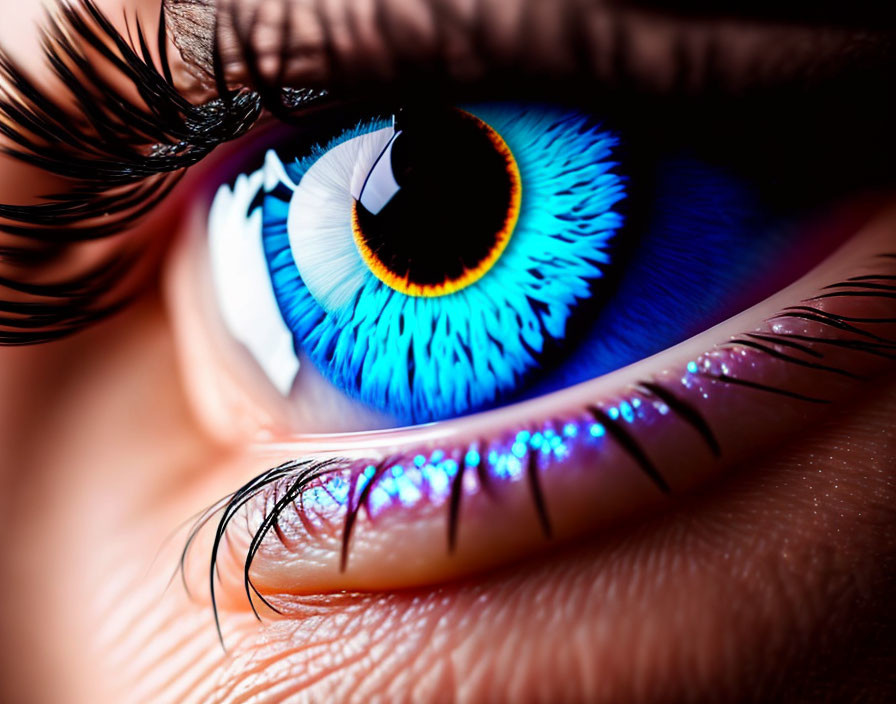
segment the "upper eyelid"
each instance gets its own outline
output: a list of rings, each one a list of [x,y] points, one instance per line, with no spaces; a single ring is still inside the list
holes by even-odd
[[[232,6],[224,2],[166,0],[171,37],[187,64],[201,74],[210,74],[216,23],[228,81],[239,85],[249,78],[241,58],[240,40],[234,27],[251,36],[251,48],[272,71],[282,71],[287,85],[342,87],[386,87],[409,79],[435,77],[466,81],[498,76],[503,81],[521,71],[556,78],[584,77],[612,87],[627,86],[659,92],[697,92],[706,88],[737,93],[751,87],[833,75],[873,58],[880,49],[877,35],[861,29],[720,18],[682,17],[634,7],[568,0],[547,3],[536,0],[486,0],[467,4],[454,0],[375,0],[363,3],[308,3],[301,0],[255,0]],[[286,47],[282,46],[284,18],[288,21]]]

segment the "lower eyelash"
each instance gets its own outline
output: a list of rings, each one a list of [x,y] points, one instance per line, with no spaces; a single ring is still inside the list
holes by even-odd
[[[239,511],[266,489],[276,486],[281,482],[289,480],[286,497],[300,497],[302,490],[337,466],[341,460],[331,459],[319,461],[305,459],[286,462],[263,473],[241,487],[235,492],[202,512],[188,536],[179,561],[179,570],[184,588],[189,593],[189,586],[186,577],[186,560],[200,532],[216,515],[220,513],[211,550],[210,575],[210,591],[216,629],[222,646],[224,646],[218,611],[215,580],[218,555],[228,527]],[[269,608],[279,613],[252,585],[249,573],[253,559],[263,539],[278,520],[283,507],[265,515],[262,525],[253,535],[244,566],[244,580],[246,592],[254,614],[260,618],[252,597],[252,592]],[[283,502],[282,498],[275,503],[275,510]]]
[[[695,407],[683,400],[661,385],[653,382],[641,382],[638,386],[648,394],[654,396],[676,413],[684,422],[690,425],[703,439],[715,457],[721,457],[721,448],[715,435],[708,423]]]
[[[308,459],[286,462],[260,475],[205,512],[195,523],[182,553],[180,567],[182,575],[187,556],[199,532],[219,513],[210,559],[209,578],[216,627],[223,646],[215,589],[216,573],[220,546],[234,517],[252,500],[269,490],[272,504],[253,533],[243,568],[244,587],[254,614],[260,618],[252,595],[276,613],[281,613],[254,587],[249,571],[262,542],[273,529],[283,544],[287,543],[278,523],[291,505],[306,528],[313,533],[316,527],[304,516],[304,495],[316,486],[329,493],[323,480],[338,473],[349,475],[343,498],[346,509],[341,541],[340,570],[346,570],[353,528],[362,509],[371,514],[371,497],[378,484],[398,468],[419,464],[417,457],[401,454],[386,456],[373,465],[363,460],[342,458]],[[852,325],[896,324],[896,317],[849,317],[806,305],[787,307],[767,320],[795,319],[815,323],[837,332],[844,332],[868,339],[860,340],[781,332],[745,333],[717,346],[747,348],[788,364],[859,380],[865,378],[842,368],[810,362],[766,345],[770,344],[796,350],[818,360],[825,354],[809,345],[831,345],[859,354],[864,353],[896,360],[896,342]],[[632,385],[636,395],[609,409],[589,404],[583,411],[593,421],[587,431],[594,437],[610,436],[631,458],[663,494],[673,491],[639,442],[620,420],[630,420],[637,409],[647,402],[670,412],[697,433],[714,457],[722,457],[722,448],[708,421],[697,408],[655,380],[645,380]],[[432,453],[430,461],[444,463],[450,480],[447,507],[447,548],[450,554],[456,546],[465,478],[472,469],[483,492],[494,500],[485,459],[496,444],[481,440],[466,447]],[[533,504],[546,539],[552,537],[552,528],[541,487],[539,459],[545,446],[577,436],[581,429],[571,421],[553,423],[538,430],[524,429],[517,432],[511,450],[527,479]],[[828,404],[832,401],[732,375],[723,364],[719,371],[706,359],[686,365],[688,373],[694,377],[812,404]],[[895,277],[877,275],[851,279],[824,288],[855,288],[858,281],[873,288],[858,293],[888,300],[891,287],[878,283]],[[847,297],[857,293],[848,289],[836,295]],[[882,254],[881,258],[896,258],[896,254]]]
[[[606,412],[596,406],[588,406],[587,410],[594,418],[597,423],[606,430],[609,435],[625,450],[663,494],[671,494],[671,489],[665,479],[649,458],[635,438],[620,424]]]

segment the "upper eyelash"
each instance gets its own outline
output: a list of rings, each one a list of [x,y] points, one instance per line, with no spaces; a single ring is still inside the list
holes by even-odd
[[[262,522],[253,533],[243,566],[244,587],[254,615],[260,619],[252,595],[277,614],[281,612],[265,598],[252,583],[250,569],[262,542],[272,529],[280,535],[278,524],[283,512],[297,501],[301,504],[303,491],[316,481],[336,471],[350,469],[352,473],[341,543],[340,568],[346,569],[353,526],[370,493],[377,482],[390,468],[406,459],[403,455],[389,455],[380,460],[359,494],[357,490],[364,461],[339,458],[294,460],[280,465],[255,478],[205,511],[194,524],[180,557],[180,568],[182,576],[189,551],[200,531],[219,513],[209,565],[209,580],[216,627],[220,641],[224,645],[216,599],[215,582],[219,547],[233,519],[246,504],[267,489],[287,481],[284,495],[273,497],[273,506],[265,512]],[[787,307],[767,320],[794,318],[812,321],[836,331],[858,334],[870,340],[842,339],[771,332],[762,336],[782,346],[799,348],[814,358],[825,356],[793,339],[822,343],[847,343],[850,350],[896,359],[896,342],[851,324],[896,324],[896,318],[858,318],[843,316],[808,305]],[[715,457],[722,456],[722,450],[710,425],[697,408],[653,380],[643,380],[632,385],[642,396],[658,398],[683,422],[694,429]],[[660,471],[643,450],[638,439],[596,406],[587,406],[585,410],[601,423],[661,492],[670,493],[670,489]],[[830,400],[805,396],[786,389],[728,375],[701,371],[699,375],[716,382],[741,386],[763,393],[786,396],[802,402],[828,404]],[[461,451],[461,461],[452,481],[448,505],[447,549],[454,551],[459,520],[463,477],[469,467]],[[528,477],[532,499],[545,536],[551,538],[551,523],[545,507],[537,473],[532,471],[532,448],[528,452]],[[775,349],[762,346],[759,351],[789,363],[800,364],[803,360],[782,355]],[[746,334],[733,337],[719,347],[743,344]],[[848,288],[860,280],[851,278],[835,286]],[[818,371],[847,371],[818,364]],[[887,275],[875,276],[863,280],[891,280]],[[879,299],[888,298],[887,291],[877,291]],[[896,254],[886,253],[879,258],[896,258]],[[479,449],[489,446],[487,442],[479,442]],[[847,290],[839,293],[845,297],[853,293]],[[482,485],[488,495],[487,482]],[[482,469],[482,462],[475,469]]]
[[[267,107],[280,116],[321,98],[325,92],[297,89],[276,91],[268,84],[230,89],[224,80],[221,60],[215,60],[215,96],[203,104],[192,104],[175,88],[168,53],[164,2],[161,6],[154,58],[148,36],[137,19],[133,36],[123,36],[91,0],[76,0],[75,4],[63,3],[42,31],[42,50],[55,79],[59,80],[74,108],[68,108],[34,83],[10,56],[0,49],[0,131],[12,144],[2,150],[5,155],[67,180],[72,185],[64,192],[44,195],[38,203],[23,205],[0,204],[0,230],[12,239],[0,248],[0,259],[10,271],[0,278],[0,287],[8,293],[0,297],[0,344],[19,345],[50,341],[72,333],[116,311],[128,302],[126,293],[110,301],[108,294],[130,269],[139,252],[117,251],[92,270],[49,283],[34,284],[35,274],[78,243],[112,237],[128,230],[168,195],[185,172],[221,144],[247,133]],[[250,76],[261,77],[252,51],[243,55]],[[248,36],[233,21],[240,38]],[[220,57],[216,42],[213,55]]]

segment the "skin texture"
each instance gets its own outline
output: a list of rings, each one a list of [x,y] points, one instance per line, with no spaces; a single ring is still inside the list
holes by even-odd
[[[713,701],[893,701],[896,621],[890,596],[896,586],[896,474],[896,379],[885,377],[822,420],[730,475],[662,511],[510,566],[434,587],[384,593],[294,597],[280,604],[284,617],[267,612],[259,624],[237,590],[223,592],[227,653],[220,647],[207,597],[199,588],[192,600],[172,577],[190,518],[249,477],[234,469],[232,451],[203,428],[189,404],[173,326],[157,282],[127,312],[73,338],[37,348],[0,349],[0,528],[6,544],[0,578],[0,700],[28,704],[97,702],[564,701],[618,702]],[[27,58],[36,50],[28,13],[8,1],[1,32],[2,43]],[[2,192],[33,193],[40,187],[6,160],[0,167]],[[184,203],[176,198],[145,232],[168,232]],[[187,582],[200,585],[207,564],[201,559],[187,564]],[[239,563],[238,545],[222,566],[226,580]]]

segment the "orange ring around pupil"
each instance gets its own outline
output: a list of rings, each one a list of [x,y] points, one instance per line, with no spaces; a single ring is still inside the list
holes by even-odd
[[[374,275],[385,284],[395,290],[410,296],[436,297],[454,293],[476,282],[488,272],[507,247],[519,218],[522,198],[522,188],[520,171],[512,152],[502,137],[489,125],[475,116],[465,112],[466,116],[473,118],[488,137],[497,153],[504,159],[506,172],[509,182],[509,200],[503,225],[495,236],[493,245],[485,256],[473,268],[467,268],[458,276],[452,278],[447,276],[445,280],[436,284],[423,284],[411,280],[408,274],[400,275],[388,268],[368,245],[359,222],[357,201],[353,201],[351,222],[354,241],[362,258]]]

